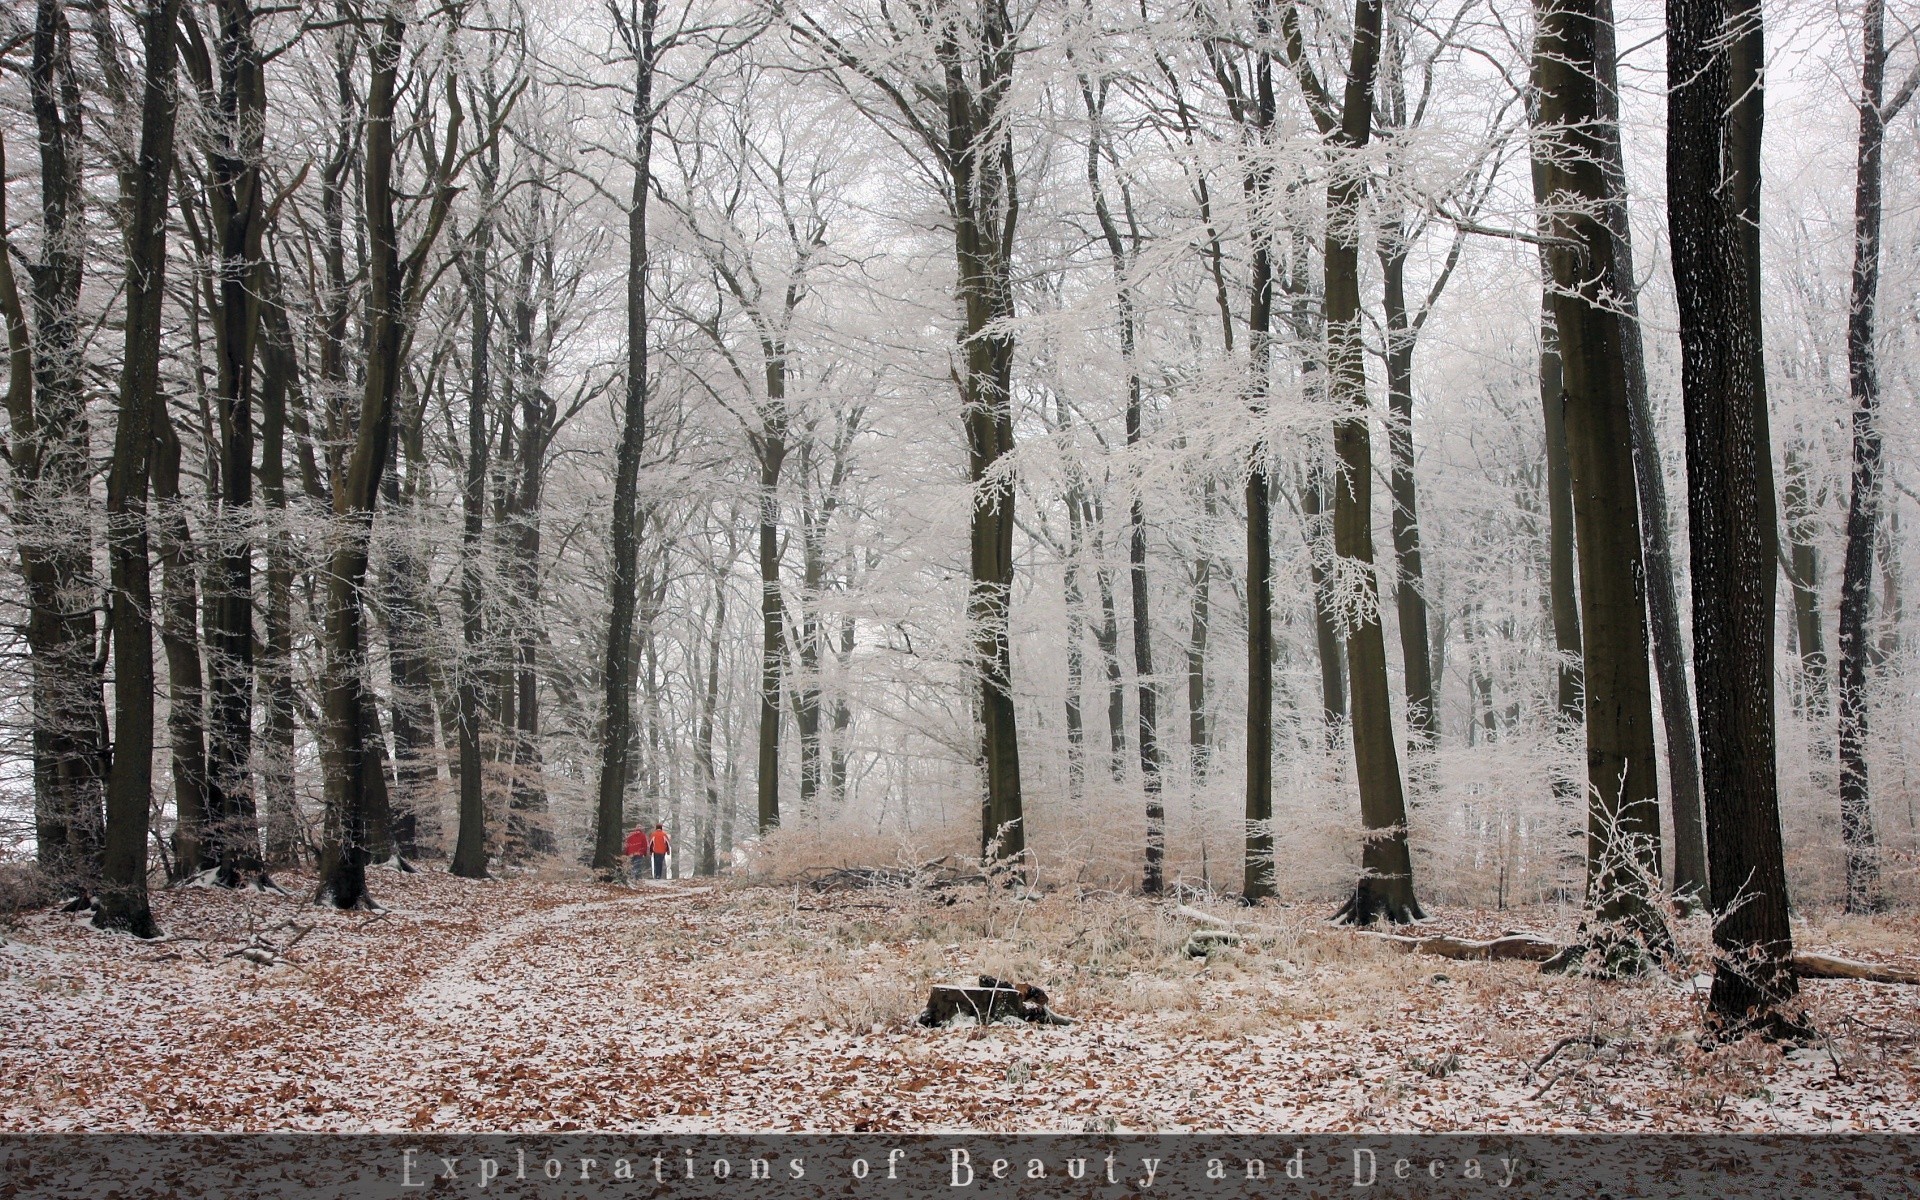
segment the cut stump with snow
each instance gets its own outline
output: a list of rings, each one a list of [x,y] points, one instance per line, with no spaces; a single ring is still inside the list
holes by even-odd
[[[932,985],[925,1010],[918,1017],[918,1024],[937,1028],[964,1016],[985,1026],[1006,1018],[1047,1025],[1070,1025],[1073,1021],[1049,1010],[1047,993],[1033,985],[1008,983],[989,976],[982,976],[976,984],[953,983]]]

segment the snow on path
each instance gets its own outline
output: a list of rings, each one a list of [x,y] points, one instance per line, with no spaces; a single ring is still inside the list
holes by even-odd
[[[407,1009],[427,1021],[445,1022],[474,1015],[476,1009],[489,1006],[506,1007],[507,997],[517,990],[505,974],[521,958],[512,952],[518,944],[541,941],[540,935],[577,923],[583,916],[605,916],[618,910],[710,893],[711,887],[682,888],[652,883],[642,895],[609,900],[597,899],[534,910],[496,927],[425,978],[406,999]]]

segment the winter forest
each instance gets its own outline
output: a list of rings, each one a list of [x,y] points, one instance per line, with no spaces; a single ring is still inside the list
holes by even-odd
[[[1819,997],[1868,994],[1912,1028],[1913,909],[1920,896],[1920,616],[1904,568],[1920,564],[1920,192],[1920,14],[1872,0],[888,0],[8,0],[0,10],[0,311],[7,335],[0,836],[13,936],[123,963],[244,910],[257,962],[299,961],[254,928],[262,912],[339,940],[426,906],[504,914],[626,889],[628,830],[671,831],[670,882],[745,936],[808,897],[964,895],[1010,955],[1004,906],[1106,903],[1109,958],[1127,921],[1199,921],[1207,967],[1434,928],[1495,939],[1460,957],[1541,959],[1585,989],[1700,977],[1694,1025],[1791,1042],[1835,1029]],[[1497,961],[1480,970],[1531,988],[1538,968]],[[47,1127],[51,1110],[9,1107],[7,1128]],[[1915,1095],[1907,1061],[1879,1100]],[[1501,951],[1519,924],[1557,932]]]

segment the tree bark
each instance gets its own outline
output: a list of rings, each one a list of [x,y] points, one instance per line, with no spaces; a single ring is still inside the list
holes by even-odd
[[[152,0],[144,8],[145,71],[138,156],[127,176],[136,189],[128,205],[126,290],[126,348],[121,377],[119,413],[107,490],[108,545],[112,590],[112,630],[115,673],[114,754],[108,778],[101,884],[93,921],[100,928],[121,930],[143,938],[158,935],[148,904],[147,867],[153,740],[153,676],[148,501],[153,436],[157,421],[165,421],[159,366],[167,243],[168,188],[172,173],[176,102],[175,33],[179,0]]]
[[[398,70],[407,26],[396,6],[387,6],[370,48],[370,71],[365,110],[363,184],[369,254],[364,383],[351,446],[334,481],[324,636],[326,653],[323,712],[330,815],[316,900],[345,910],[372,906],[364,875],[386,797],[368,781],[380,760],[366,675],[363,595],[368,567],[371,527],[394,430],[394,410],[423,294],[426,261],[442,229],[455,192],[451,178],[464,117],[451,83],[445,96],[450,112],[440,161],[430,164],[425,191],[429,199],[414,246],[403,258],[397,229],[394,120]]]
[[[764,428],[756,439],[760,469],[759,490],[758,558],[760,579],[762,640],[757,775],[758,829],[763,834],[780,824],[780,749],[781,701],[785,656],[784,605],[780,576],[779,511],[778,486],[786,451],[783,419]],[[769,364],[767,379],[770,394],[777,385],[775,369]]]
[[[266,97],[263,64],[255,43],[251,0],[216,0],[217,28],[211,57],[190,9],[185,23],[187,60],[206,107],[214,114],[207,151],[215,284],[211,291],[216,362],[215,408],[219,430],[218,479],[209,531],[207,656],[209,736],[208,841],[221,885],[233,886],[263,871],[251,762],[254,655],[252,582],[253,504],[253,393],[260,308],[262,247],[265,219],[261,165]]]
[[[1660,884],[1660,828],[1638,492],[1617,299],[1622,293],[1612,231],[1604,219],[1608,193],[1597,129],[1603,119],[1598,81],[1604,17],[1590,0],[1538,0],[1533,64],[1539,156],[1543,159],[1545,250],[1562,384],[1560,399],[1572,489],[1583,642],[1582,664],[1587,754],[1587,934],[1602,974],[1636,973],[1651,952],[1664,954],[1672,944],[1653,901]]]
[[[620,868],[625,792],[631,773],[634,623],[638,577],[638,466],[644,442],[648,387],[648,207],[651,190],[651,155],[654,127],[655,24],[658,13],[657,0],[639,0],[621,26],[635,74],[629,110],[634,129],[633,185],[628,210],[628,259],[626,275],[626,382],[620,438],[616,455],[613,509],[610,519],[612,562],[609,623],[602,667],[604,695],[593,860],[594,869],[610,873]]]
[[[1697,709],[1701,723],[1702,772],[1715,944],[1721,951],[1709,1003],[1723,1025],[1787,1032],[1799,1026],[1785,1009],[1796,993],[1777,791],[1773,667],[1777,535],[1762,342],[1759,221],[1763,43],[1761,10],[1755,0],[1670,0],[1667,9],[1669,234],[1679,308],[1687,450]]]
[[[998,464],[1015,448],[1011,385],[1014,339],[1006,324],[1013,318],[1012,255],[1018,203],[1013,146],[1004,121],[1017,57],[1017,35],[1005,0],[979,0],[973,28],[962,30],[954,17],[937,33],[936,56],[944,79],[945,143],[950,209],[954,222],[958,292],[965,313],[959,353],[965,368],[960,380],[974,502],[971,507],[968,616],[979,683],[984,783],[981,841],[983,855],[1006,861],[1024,860],[1027,843],[1008,626],[1013,577],[1014,487]]]
[[[1289,10],[1285,41],[1289,62],[1334,153],[1326,198],[1325,278],[1326,382],[1334,419],[1334,446],[1340,473],[1333,481],[1335,554],[1343,576],[1351,572],[1361,595],[1345,605],[1344,636],[1351,687],[1353,740],[1363,822],[1368,831],[1362,854],[1362,875],[1340,916],[1365,925],[1383,916],[1397,924],[1424,916],[1415,894],[1406,826],[1406,802],[1394,733],[1372,537],[1372,457],[1359,288],[1359,222],[1367,178],[1354,159],[1370,140],[1373,121],[1375,80],[1380,56],[1382,12],[1381,0],[1357,0],[1344,94],[1336,109],[1303,56],[1296,14]]]
[[[1868,641],[1874,553],[1879,537],[1880,492],[1884,453],[1879,418],[1879,376],[1876,345],[1883,179],[1884,107],[1884,0],[1867,0],[1863,21],[1861,91],[1857,106],[1859,125],[1855,195],[1855,246],[1848,327],[1849,388],[1853,404],[1850,494],[1840,600],[1838,694],[1841,827],[1846,857],[1846,909],[1853,913],[1869,912],[1876,906],[1879,869],[1866,750],[1869,728],[1866,669],[1875,649]]]
[[[1660,688],[1671,784],[1670,807],[1674,824],[1674,891],[1683,898],[1706,893],[1707,857],[1699,768],[1699,749],[1678,600],[1678,572],[1671,543],[1669,506],[1647,379],[1627,203],[1627,186],[1621,134],[1612,0],[1594,0],[1598,19],[1596,61],[1602,119],[1597,129],[1607,189],[1606,215],[1612,238],[1618,304],[1622,320],[1622,352],[1640,506],[1642,550],[1656,678]]]
[[[208,768],[201,655],[198,622],[197,558],[180,490],[181,444],[161,400],[157,404],[152,477],[157,551],[162,568],[161,637],[168,667],[168,736],[176,820],[173,841],[173,876],[184,881],[210,866],[206,833]]]
[[[457,668],[456,696],[460,769],[457,836],[449,873],[466,878],[487,877],[487,819],[481,746],[481,686],[484,670],[485,639],[481,570],[489,445],[486,424],[492,389],[492,301],[490,278],[492,180],[488,172],[493,163],[482,163],[479,199],[482,206],[465,266],[471,326],[466,450],[462,510],[460,613],[464,653]]]
[[[78,517],[89,510],[92,469],[79,316],[86,242],[82,164],[82,96],[72,60],[65,6],[55,0],[37,0],[28,79],[39,149],[41,252],[30,270],[31,331],[8,260],[4,267],[10,361],[8,402],[18,551],[27,594],[27,638],[33,665],[33,737],[36,855],[41,869],[64,894],[85,896],[99,867],[103,826],[103,786],[107,769],[107,721],[96,657],[98,586],[94,572],[92,524]]]

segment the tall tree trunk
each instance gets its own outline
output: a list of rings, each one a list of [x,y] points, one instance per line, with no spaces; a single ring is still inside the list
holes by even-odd
[[[208,769],[196,575],[196,555],[180,490],[181,443],[161,400],[157,404],[152,473],[156,548],[162,569],[161,636],[168,667],[168,735],[176,819],[173,841],[173,873],[176,879],[189,879],[207,867],[210,848],[205,841]]]
[[[725,631],[727,581],[725,572],[716,572],[714,582],[714,601],[707,647],[706,675],[702,692],[699,722],[696,735],[696,755],[705,796],[705,814],[700,837],[697,873],[704,876],[716,875],[718,870],[717,834],[721,816],[721,790],[714,757],[715,720],[719,694],[721,648]]]
[[[218,73],[196,66],[200,87],[216,114],[208,149],[209,197],[215,253],[214,316],[220,487],[215,496],[208,577],[209,808],[214,820],[208,829],[221,884],[232,887],[263,870],[251,762],[254,650],[252,583],[253,382],[259,314],[264,208],[261,143],[266,105],[263,64],[255,44],[251,0],[218,0],[215,45]],[[189,47],[199,45],[197,22],[187,21]]]
[[[780,748],[781,698],[785,656],[784,603],[780,578],[779,512],[778,485],[786,451],[782,425],[771,422],[756,438],[760,467],[759,494],[758,559],[760,576],[762,641],[757,774],[758,828],[763,834],[780,823]],[[770,367],[768,374],[769,392],[773,389],[775,376]]]
[[[1146,839],[1143,892],[1157,895],[1163,888],[1165,846],[1164,807],[1161,798],[1161,756],[1158,739],[1158,687],[1152,665],[1151,630],[1146,563],[1147,537],[1141,487],[1134,481],[1129,508],[1129,584],[1137,699],[1139,750],[1146,804]],[[1093,84],[1083,75],[1079,87],[1093,127],[1088,146],[1087,175],[1095,212],[1109,255],[1116,282],[1120,348],[1127,375],[1125,418],[1126,444],[1131,451],[1141,443],[1143,423],[1142,383],[1136,356],[1137,317],[1129,267],[1140,248],[1141,238],[1128,189],[1122,182],[1121,195],[1131,237],[1124,239],[1107,199],[1100,174],[1101,156],[1109,153],[1100,124],[1104,100],[1097,99]]]
[[[490,284],[491,215],[492,191],[488,163],[482,163],[481,211],[466,262],[471,331],[465,474],[462,501],[463,516],[460,601],[463,654],[458,666],[456,695],[460,768],[457,838],[449,873],[466,878],[484,878],[487,874],[487,818],[481,750],[481,688],[486,647],[482,600],[481,562],[489,446],[486,422],[491,399],[492,298]]]
[[[1011,388],[1014,339],[1007,327],[1013,317],[1012,256],[1018,205],[1013,147],[1005,118],[1017,55],[1017,34],[1005,0],[979,0],[977,24],[965,33],[950,23],[938,34],[936,55],[945,79],[948,198],[954,220],[958,292],[966,315],[961,336],[963,419],[969,451],[969,477],[976,495],[970,511],[968,617],[979,684],[984,783],[981,838],[982,853],[1003,860],[1023,859],[1027,847],[1008,624],[1013,580],[1014,487],[997,465],[1015,448]]]
[[[1607,189],[1597,131],[1602,115],[1597,76],[1603,18],[1591,0],[1539,0],[1533,68],[1544,175],[1546,245],[1571,483],[1583,635],[1582,663],[1587,751],[1587,873],[1588,945],[1600,954],[1592,969],[1607,974],[1638,972],[1649,950],[1664,954],[1672,944],[1653,901],[1660,884],[1660,826],[1637,487],[1633,469],[1632,430],[1622,355],[1622,323],[1613,306],[1621,291],[1611,229],[1604,220]]]
[[[1351,689],[1353,739],[1363,821],[1368,831],[1362,857],[1362,875],[1341,917],[1365,925],[1382,916],[1397,924],[1424,916],[1415,895],[1406,825],[1405,793],[1393,731],[1383,627],[1379,612],[1372,532],[1372,460],[1359,289],[1359,221],[1366,176],[1353,159],[1370,140],[1382,21],[1381,0],[1358,0],[1354,12],[1354,34],[1344,93],[1337,112],[1328,104],[1315,108],[1336,152],[1326,200],[1325,278],[1326,376],[1329,400],[1335,412],[1334,443],[1340,474],[1334,481],[1334,551],[1341,564],[1352,564],[1362,596],[1348,608],[1344,631]],[[1299,54],[1297,26],[1290,35],[1290,64],[1304,79],[1309,73]]]
[[[1079,799],[1084,795],[1086,778],[1084,711],[1085,667],[1083,645],[1085,598],[1081,577],[1081,558],[1086,542],[1083,501],[1077,465],[1069,465],[1071,482],[1065,497],[1069,531],[1063,570],[1063,585],[1067,624],[1065,713],[1070,798]],[[1065,398],[1060,397],[1061,431],[1067,428],[1067,409]]]
[[[121,378],[119,413],[107,490],[108,545],[112,588],[112,630],[115,673],[114,754],[108,778],[101,883],[93,924],[149,938],[157,933],[148,905],[147,868],[153,741],[153,670],[148,515],[149,472],[155,424],[166,420],[159,370],[167,243],[168,187],[172,172],[175,117],[175,30],[179,0],[153,0],[144,7],[145,75],[138,156],[128,174],[136,188],[128,206],[126,290],[126,349]]]
[[[1846,908],[1855,914],[1875,908],[1879,869],[1866,750],[1869,727],[1866,666],[1874,651],[1868,640],[1874,552],[1878,539],[1883,446],[1879,418],[1879,379],[1876,338],[1883,180],[1884,106],[1884,0],[1867,0],[1864,21],[1855,203],[1855,247],[1848,328],[1849,380],[1853,403],[1851,486],[1840,603],[1838,693],[1841,826],[1846,855]]]
[[[266,713],[260,749],[260,795],[263,811],[267,867],[296,865],[300,854],[303,831],[294,790],[295,748],[294,641],[292,598],[294,559],[288,512],[284,449],[289,391],[295,370],[289,341],[268,328],[262,341],[262,421],[259,484],[267,508],[265,628],[257,687]]]
[[[631,21],[623,18],[621,27],[635,72],[629,112],[634,127],[633,182],[628,211],[628,259],[626,275],[626,382],[620,438],[616,455],[613,511],[610,518],[612,559],[609,624],[602,668],[604,695],[593,859],[592,866],[601,872],[617,872],[621,859],[625,791],[631,775],[632,699],[635,612],[640,528],[637,499],[639,462],[644,441],[648,384],[648,317],[646,287],[649,266],[648,223],[654,119],[653,94],[657,0],[637,0]]]
[[[1330,522],[1323,498],[1326,481],[1324,467],[1316,462],[1307,465],[1301,486],[1301,511],[1309,553],[1309,579],[1312,590],[1314,631],[1319,670],[1324,744],[1329,751],[1337,747],[1348,717],[1346,656],[1336,616]]]
[[[1275,875],[1272,796],[1274,648],[1271,513],[1271,463],[1274,447],[1263,441],[1252,449],[1245,486],[1247,578],[1247,704],[1245,820],[1242,891],[1249,903],[1275,895]],[[1277,113],[1271,55],[1262,47],[1255,52],[1250,95],[1244,93],[1237,74],[1229,74],[1215,58],[1215,73],[1239,118],[1247,163],[1241,179],[1243,195],[1255,212],[1272,200],[1272,166],[1265,156]],[[1270,400],[1275,279],[1271,229],[1257,224],[1250,232],[1252,258],[1248,315],[1248,398],[1254,421],[1264,421]],[[1271,5],[1263,1],[1255,7],[1256,30],[1263,42],[1271,33]],[[1229,318],[1222,305],[1223,323]]]
[[[1785,1010],[1798,988],[1789,966],[1792,944],[1777,792],[1773,667],[1777,535],[1762,342],[1759,225],[1763,44],[1762,13],[1756,0],[1668,0],[1668,228],[1679,309],[1687,451],[1697,708],[1701,724],[1702,772],[1715,944],[1722,950],[1709,999],[1716,1017],[1728,1027],[1784,1030],[1798,1024]]]
[[[548,354],[552,337],[537,351],[533,339],[536,278],[540,297],[549,301],[552,295],[553,249],[550,231],[541,243],[537,276],[532,244],[522,252],[520,295],[516,296],[514,338],[517,366],[515,385],[520,403],[519,477],[514,510],[515,534],[512,541],[512,581],[518,609],[514,648],[514,701],[511,713],[514,735],[512,810],[522,854],[549,856],[556,851],[554,833],[548,823],[548,797],[542,781],[544,769],[540,740],[539,672],[541,517],[546,451],[557,415],[546,390]],[[552,313],[549,308],[548,330],[552,328]]]
[[[1660,688],[1671,784],[1670,807],[1674,824],[1674,891],[1684,898],[1706,893],[1707,857],[1699,768],[1699,753],[1678,601],[1678,570],[1671,543],[1669,505],[1649,391],[1629,223],[1612,0],[1595,0],[1597,77],[1602,121],[1597,128],[1607,189],[1606,218],[1611,232],[1618,305],[1622,320],[1622,354],[1633,439],[1635,472],[1640,506],[1642,550],[1656,678]]]
[[[1392,538],[1396,557],[1396,607],[1405,676],[1407,724],[1411,754],[1427,750],[1437,738],[1437,719],[1422,565],[1413,443],[1413,359],[1418,332],[1408,309],[1405,292],[1406,244],[1397,238],[1381,256],[1383,272],[1383,305],[1388,337],[1384,356],[1387,388]]]
[[[1556,672],[1556,713],[1561,724],[1569,730],[1580,730],[1584,719],[1581,685],[1582,640],[1576,586],[1572,488],[1567,447],[1562,367],[1554,321],[1552,273],[1543,251],[1540,262],[1545,276],[1540,323],[1539,384],[1544,423],[1544,483],[1547,494],[1549,607],[1558,661]],[[1549,196],[1544,162],[1535,162],[1535,202],[1544,215]],[[1556,781],[1556,793],[1578,794],[1581,789],[1575,781]]]
[[[1103,530],[1104,524],[1103,504],[1089,499],[1085,504],[1083,523],[1089,534],[1095,565],[1096,588],[1100,604],[1100,622],[1094,629],[1096,645],[1100,653],[1106,684],[1110,776],[1116,783],[1125,779],[1127,743],[1125,712],[1125,692],[1119,646],[1119,630],[1113,569],[1107,564]]]
[[[1202,551],[1193,560],[1189,606],[1189,632],[1186,649],[1187,704],[1189,763],[1192,783],[1196,788],[1207,781],[1211,767],[1211,727],[1208,716],[1207,660],[1211,626],[1212,556]],[[1218,520],[1218,503],[1214,481],[1209,478],[1202,486],[1202,507],[1206,526],[1210,531]]]
[[[455,105],[443,137],[444,152],[427,182],[428,203],[414,248],[402,257],[396,215],[394,116],[398,68],[406,27],[397,6],[387,6],[371,46],[364,135],[364,195],[369,252],[364,384],[351,446],[334,481],[324,638],[326,654],[323,706],[325,763],[330,795],[328,827],[316,900],[344,909],[372,906],[364,875],[386,799],[368,777],[379,778],[380,754],[373,746],[378,736],[367,686],[363,596],[368,568],[371,527],[395,426],[394,410],[424,289],[424,266],[444,224],[455,191],[451,178],[460,141],[462,111]]]
[[[56,0],[37,0],[28,81],[39,149],[41,243],[39,260],[30,271],[31,332],[9,261],[4,266],[10,363],[8,396],[17,542],[28,605],[27,638],[33,665],[33,740],[36,853],[40,868],[63,893],[85,896],[100,866],[107,723],[96,656],[98,591],[91,522],[79,518],[91,509],[92,462],[78,312],[87,239],[82,181],[82,93],[73,65],[65,6]]]

